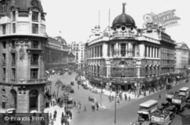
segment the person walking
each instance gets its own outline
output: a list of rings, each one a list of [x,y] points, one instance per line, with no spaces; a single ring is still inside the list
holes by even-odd
[[[72,113],[69,109],[69,115],[72,120]]]
[[[130,94],[128,98],[130,102],[131,99]]]
[[[161,94],[159,94],[159,99],[161,99]]]
[[[56,120],[57,112],[55,109],[54,114],[54,120]]]
[[[127,101],[127,94],[123,95],[125,96],[125,101]]]
[[[96,104],[97,112],[99,109],[99,105],[97,101]]]
[[[87,110],[86,106],[84,106],[84,112],[88,111]]]

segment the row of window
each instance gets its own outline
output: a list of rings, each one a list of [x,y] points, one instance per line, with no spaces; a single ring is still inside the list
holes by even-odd
[[[141,73],[141,77],[142,76],[154,75],[159,74],[157,75],[171,72],[174,72],[174,68],[173,67],[169,68],[162,68],[158,67],[156,68],[144,68],[143,70],[143,67],[140,71]],[[110,76],[115,77],[135,77],[136,75],[136,70],[133,68],[132,67],[130,71],[130,68],[125,71],[127,72],[123,72],[115,70],[112,69],[111,72],[112,75]],[[97,67],[96,72],[95,69],[93,70],[92,66],[89,70],[88,68],[88,73],[90,73],[95,76],[99,77],[101,75],[99,74],[105,75],[107,71],[106,72],[106,68],[104,68],[104,70],[100,72],[100,67]],[[130,72],[130,76],[129,74]]]
[[[39,25],[34,23],[32,23],[32,33],[34,34],[38,34],[39,32]],[[1,30],[2,28],[2,34],[4,35],[8,33],[6,32],[10,30],[7,29],[7,24],[3,24],[1,25],[0,26]],[[16,33],[17,29],[16,31],[16,23],[12,23],[12,33]]]
[[[39,41],[35,40],[34,40],[32,41],[31,42],[31,48],[39,48],[39,44],[40,46]],[[4,41],[1,42],[3,49],[6,49],[7,47],[8,42]],[[13,39],[10,43],[13,50],[15,47],[15,41]]]
[[[39,54],[33,53],[35,54],[31,54],[31,58],[30,63],[32,65],[38,65],[39,63]],[[16,54],[15,53],[11,53],[11,64],[13,67],[16,63]],[[7,56],[6,58],[6,53],[2,53],[3,61],[2,59],[3,65],[4,67],[6,64],[6,60]]]
[[[39,12],[33,11],[32,12],[32,21],[34,22],[38,22],[39,20]],[[27,12],[18,12],[18,16],[21,17],[28,17],[29,13]],[[12,21],[16,21],[16,11],[12,11]]]
[[[30,79],[38,79],[38,68],[33,68],[31,69],[30,70]],[[16,70],[17,69],[13,68],[11,70],[11,81],[16,81]],[[5,82],[6,78],[6,72],[7,72],[6,68],[3,68],[3,79]]]
[[[129,47],[128,43],[120,43],[118,47],[120,48],[116,49],[116,44],[108,44],[108,48],[107,55],[108,57],[112,57],[116,55],[118,55],[124,57],[130,54],[132,54],[132,56],[139,56],[139,49],[137,45],[136,44],[132,44],[132,48],[129,48]]]
[[[160,48],[156,47],[145,45],[145,57],[148,57],[159,58],[159,49]]]
[[[89,48],[87,55],[88,54],[87,56],[91,58],[92,57],[102,57],[103,55],[102,49],[102,45],[100,45],[93,47]]]

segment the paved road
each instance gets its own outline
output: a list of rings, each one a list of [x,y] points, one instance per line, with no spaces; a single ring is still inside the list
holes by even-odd
[[[74,116],[73,121],[72,119],[71,125],[112,125],[114,121],[114,103],[112,103],[110,108],[106,110],[104,109],[98,111],[92,112],[90,109],[91,104],[90,103],[88,100],[88,97],[89,95],[94,96],[100,101],[100,95],[92,93],[88,90],[84,90],[81,86],[78,90],[78,87],[75,83],[74,90],[75,88],[75,93],[71,95],[73,98],[81,102],[82,104],[87,106],[87,112],[80,111],[80,113],[77,113],[76,109],[73,110]],[[162,91],[152,95],[146,97],[141,99],[136,99],[129,101],[123,101],[118,105],[117,106],[117,125],[129,125],[130,122],[136,121],[138,116],[137,113],[140,102],[141,103],[150,99],[154,99],[158,100],[159,99],[158,96],[160,93],[162,96],[162,98],[159,103],[163,102],[165,99],[164,97],[167,91],[166,90],[162,90]],[[54,79],[55,80],[59,78],[65,83],[69,84],[72,81],[74,81],[76,74],[68,75],[67,73],[62,76],[56,76],[51,79]],[[172,125],[180,125],[181,123],[179,115],[178,117],[177,115],[175,119],[172,123]],[[189,83],[182,83],[184,84],[180,84],[172,88],[174,89],[171,90],[178,90],[180,87],[185,86],[189,86]],[[104,104],[107,104],[108,102],[108,97],[104,96],[103,97],[102,99]]]

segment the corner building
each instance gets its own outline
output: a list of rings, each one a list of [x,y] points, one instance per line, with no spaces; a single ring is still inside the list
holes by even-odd
[[[171,40],[168,42],[161,37],[165,34],[162,28],[153,28],[139,29],[136,27],[134,19],[129,15],[125,13],[125,5],[123,5],[123,13],[114,18],[111,28],[108,27],[108,30],[101,33],[96,26],[96,32],[92,35],[87,43],[86,49],[87,53],[87,76],[93,85],[94,84],[103,87],[110,87],[113,89],[116,84],[119,88],[123,90],[127,90],[133,88],[137,90],[144,89],[148,86],[153,86],[160,83],[161,78],[160,77],[161,74],[165,75],[174,71],[174,67],[175,59],[174,57],[175,53],[175,44],[168,35],[167,39]],[[162,65],[162,54],[161,50],[164,48],[168,48],[169,52],[173,55],[164,58],[170,58],[170,63],[173,63],[172,67],[167,70],[164,70],[165,66]],[[153,25],[152,23],[148,25]]]
[[[46,36],[45,27],[45,14],[43,10],[42,6],[39,0],[1,0],[0,3],[0,109],[5,110],[9,108],[15,108],[17,113],[27,113],[31,111],[35,110],[39,112],[43,111],[44,107],[44,88],[47,82],[44,78],[44,49],[47,40]]]

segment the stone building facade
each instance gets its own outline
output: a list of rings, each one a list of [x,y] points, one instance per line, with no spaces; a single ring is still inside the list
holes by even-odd
[[[44,50],[47,40],[46,34],[45,15],[40,0],[1,0],[0,3],[0,109],[5,110],[9,108],[15,108],[17,113],[27,113],[34,110],[41,112],[44,110],[44,88],[48,81],[44,77]]]
[[[189,68],[189,55],[190,51],[188,46],[186,45],[188,44],[182,43],[177,43],[177,47],[176,45],[175,50],[176,48],[175,52],[175,56],[176,60],[175,65],[175,71],[178,72],[182,72],[186,71],[187,68]]]
[[[136,27],[134,19],[129,15],[125,13],[125,7],[123,4],[123,12],[114,19],[111,27],[107,28],[110,29],[105,32],[101,32],[99,26],[95,26],[95,32],[90,37],[87,43],[86,47],[86,51],[87,75],[91,82],[95,81],[101,83],[99,84],[105,83],[103,86],[114,84],[119,84],[121,88],[126,89],[131,82],[137,86],[144,81],[148,81],[150,82],[156,79],[159,80],[161,74],[164,75],[174,72],[174,68],[175,58],[174,59],[175,51],[175,44],[173,40],[165,33],[163,29],[159,27],[153,28],[149,28],[152,24],[147,24],[147,27],[144,29],[140,29]],[[166,60],[167,66],[163,65],[163,60]]]

